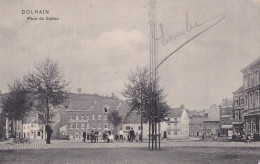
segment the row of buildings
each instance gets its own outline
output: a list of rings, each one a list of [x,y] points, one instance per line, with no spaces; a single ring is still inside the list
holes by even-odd
[[[168,115],[160,124],[161,130],[161,136],[164,138],[183,138],[191,136],[197,136],[195,137],[216,135],[221,136],[232,136],[233,134],[238,135],[244,132],[251,134],[258,133],[259,135],[260,102],[259,98],[260,86],[259,76],[260,64],[260,58],[259,58],[241,70],[243,77],[243,84],[240,88],[233,92],[233,99],[223,99],[222,103],[218,105],[212,105],[207,109],[203,111],[193,111],[187,110],[182,104],[179,108],[170,108]],[[106,97],[97,95],[85,94],[70,94],[68,99],[56,109],[53,111],[57,114],[53,120],[52,127],[54,131],[52,137],[55,138],[81,139],[83,131],[89,133],[92,131],[98,132],[100,134],[105,131],[115,131],[113,125],[108,122],[107,117],[108,113],[113,110],[117,110],[123,119],[117,129],[118,131],[121,127],[126,134],[132,127],[138,134],[141,133],[141,115],[135,111],[131,111],[126,102],[115,97]],[[45,131],[44,127],[37,118],[37,113],[32,113],[24,120],[15,124],[4,118],[0,108],[0,138],[10,138],[10,132],[16,127],[16,136],[32,138],[45,139]],[[148,124],[143,124],[143,136],[144,138],[148,137]]]
[[[241,83],[243,84],[237,90],[233,92],[233,99],[224,99],[222,103],[217,111],[219,111],[219,120],[215,122],[216,127],[218,126],[219,135],[226,136],[239,135],[243,133],[251,134],[249,135],[253,136],[255,134],[259,134],[259,130],[260,122],[259,123],[260,115],[260,101],[259,97],[260,89],[260,79],[259,75],[260,67],[260,57],[245,67],[241,70],[242,76]],[[203,126],[205,120],[202,116],[202,118],[191,119],[191,127],[194,121],[197,127],[201,125]],[[193,131],[190,135],[194,135]]]

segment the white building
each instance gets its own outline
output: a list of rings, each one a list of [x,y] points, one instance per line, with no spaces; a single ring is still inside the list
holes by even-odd
[[[44,139],[45,139],[46,135],[45,134],[45,129],[44,125],[39,122],[37,118],[37,114],[32,112],[26,117],[25,121],[24,119],[23,128],[23,137],[26,138]]]
[[[188,138],[189,136],[189,118],[186,110],[183,104],[182,106],[181,104],[180,108],[171,108],[167,117],[162,121],[161,125],[162,137],[165,138]]]
[[[123,130],[125,134],[128,134],[132,127],[134,131],[134,132],[139,134],[141,133],[141,114],[140,114],[136,111],[131,111],[133,112],[129,112],[124,119],[122,126],[122,130]],[[143,124],[143,139],[148,139],[149,130],[148,125],[149,124]]]

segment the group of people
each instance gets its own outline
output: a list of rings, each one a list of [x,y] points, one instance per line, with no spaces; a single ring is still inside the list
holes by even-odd
[[[84,131],[83,134],[83,142],[86,142],[86,137],[88,140],[90,137],[91,143],[93,143],[98,142],[98,138],[99,132],[97,131],[93,132],[95,131],[91,131],[90,135],[88,135],[88,139],[87,136],[86,131]]]
[[[128,133],[124,133],[122,129],[123,128],[121,128],[118,134],[113,135],[115,134],[111,131],[106,131],[102,133],[102,139],[103,141],[108,143],[109,142],[119,141],[123,142],[127,139],[128,142],[132,142],[137,141],[135,142],[142,141],[142,137],[141,134],[135,133],[132,127],[131,129]],[[91,143],[95,143],[98,142],[99,131],[91,131],[91,132],[88,136],[85,130],[83,133],[83,142],[86,142],[86,138],[91,140]]]

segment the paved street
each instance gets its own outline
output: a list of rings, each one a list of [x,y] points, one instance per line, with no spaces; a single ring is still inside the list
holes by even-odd
[[[126,163],[150,163],[193,164],[197,163],[202,164],[212,163],[216,164],[220,163],[223,164],[227,163],[244,164],[246,163],[251,164],[257,164],[260,159],[260,148],[253,147],[254,143],[248,147],[233,147],[229,144],[219,147],[221,146],[210,147],[205,145],[199,147],[199,143],[189,146],[190,143],[172,143],[173,147],[168,143],[166,147],[159,151],[148,151],[144,144],[133,143],[131,145],[126,143],[117,144],[113,143],[109,144],[83,144],[74,142],[67,144],[66,148],[62,148],[56,143],[44,148],[50,148],[51,150],[13,150],[0,150],[0,155],[1,163],[30,163],[62,163],[66,164],[77,163]],[[206,145],[218,145],[211,143]],[[93,148],[94,145],[100,148]],[[101,148],[101,146],[105,146],[107,148]],[[83,147],[87,149],[77,149]],[[119,147],[121,146],[130,146],[128,147]],[[59,147],[59,149],[55,149],[54,147]],[[186,145],[184,146],[177,146],[179,145]],[[72,146],[74,147],[67,147]]]
[[[149,146],[147,142],[139,143],[141,142],[121,142],[105,143],[101,142],[95,143],[89,143],[91,142],[84,143],[80,140],[73,141],[67,140],[52,140],[51,143],[53,144],[46,144],[44,140],[32,140],[30,144],[28,143],[20,143],[16,144],[11,142],[11,140],[3,142],[0,142],[0,150],[14,150],[35,149],[60,149],[81,148],[104,148],[133,147],[141,147],[145,148]],[[166,147],[228,147],[232,148],[233,147],[237,147],[246,148],[244,147],[260,148],[260,142],[245,143],[241,142],[219,142],[191,141],[181,141],[167,140],[163,140],[161,143],[161,147],[165,148]]]

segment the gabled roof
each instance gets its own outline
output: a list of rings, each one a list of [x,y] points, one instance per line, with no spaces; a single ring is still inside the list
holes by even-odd
[[[70,106],[69,104],[68,110],[75,110],[92,111],[103,111],[103,108],[106,107],[110,110],[118,110],[122,104],[124,102],[120,100],[114,100],[110,99],[106,100],[95,100],[89,99],[91,100],[81,101],[71,101]]]
[[[182,108],[171,108],[168,112],[168,117],[181,117],[182,113],[184,109]]]
[[[194,125],[198,124],[202,124],[205,118],[206,117],[193,117],[191,118],[189,123]]]
[[[129,112],[126,116],[123,122],[123,123],[130,124],[135,123],[140,124],[141,122],[141,114],[137,114],[139,113],[136,111],[131,111],[133,112]]]
[[[70,93],[69,92],[68,97],[62,104],[66,109],[70,104],[71,101],[82,101],[97,100],[106,100],[108,99],[115,100],[114,98],[110,97],[98,96],[100,95],[94,94],[76,94]]]

